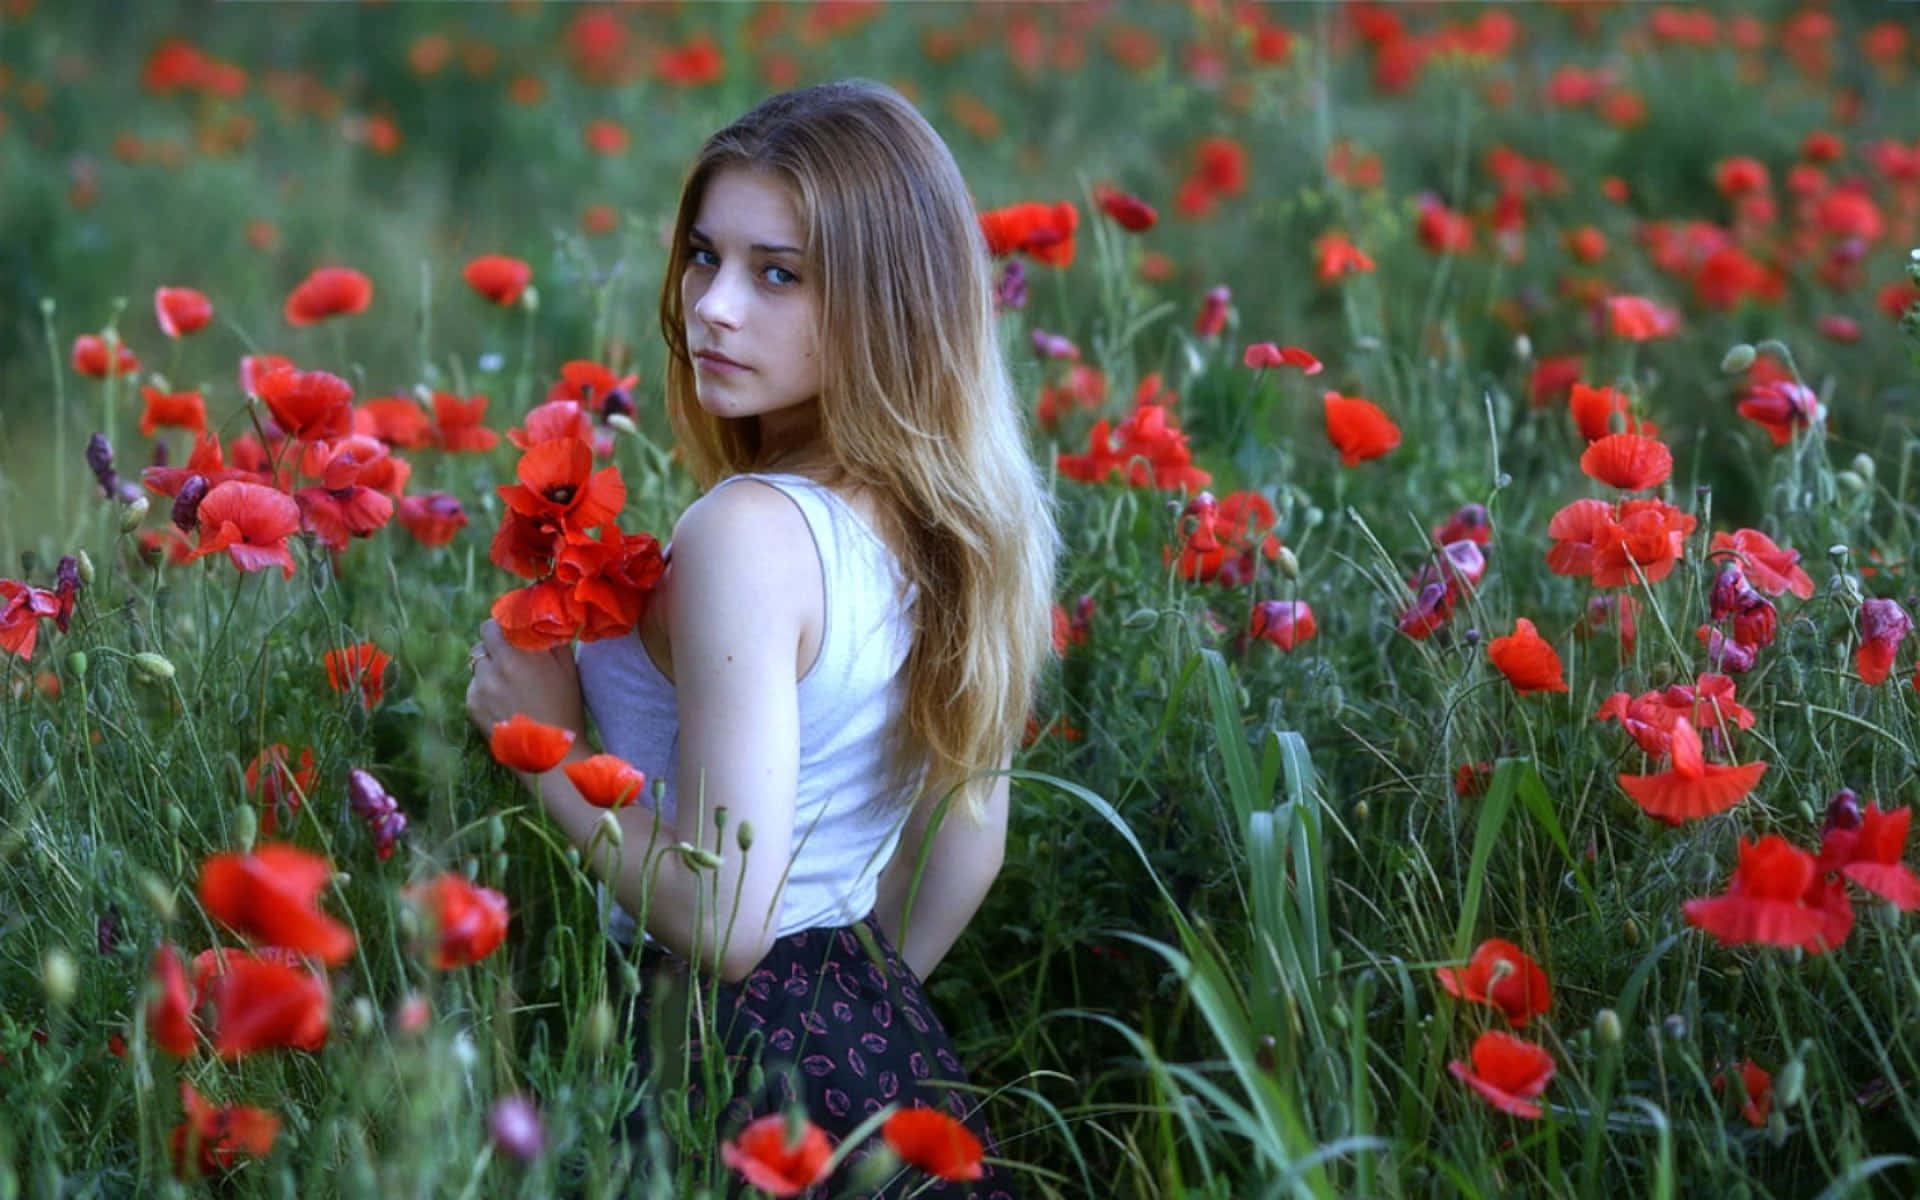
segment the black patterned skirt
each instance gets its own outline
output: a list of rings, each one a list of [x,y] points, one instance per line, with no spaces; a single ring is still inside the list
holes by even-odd
[[[728,1095],[717,1129],[730,1139],[752,1119],[798,1107],[837,1143],[887,1104],[941,1108],[961,1121],[980,1139],[990,1157],[999,1153],[980,1113],[980,1097],[964,1089],[965,1074],[947,1033],[926,999],[923,987],[870,916],[852,926],[804,930],[779,939],[747,979],[736,985],[707,985],[689,996],[686,964],[664,955],[645,955],[647,1028],[632,1040],[641,1072],[659,1083],[655,1095],[664,1103],[684,1094],[693,1113],[716,1091]],[[986,1200],[1010,1200],[1017,1193],[1008,1170],[987,1164],[982,1180],[927,1188],[928,1176],[909,1168],[874,1196],[982,1197]],[[863,1152],[854,1152],[822,1193],[838,1197],[859,1173]],[[645,1102],[627,1120],[627,1136],[638,1141],[650,1119]],[[718,1031],[718,1046],[702,1030]],[[675,1078],[683,1061],[688,1075]],[[652,1074],[656,1059],[666,1069]]]

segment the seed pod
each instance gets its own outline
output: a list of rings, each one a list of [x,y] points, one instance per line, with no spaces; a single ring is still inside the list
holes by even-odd
[[[68,655],[67,662],[69,671],[76,680],[84,680],[88,667],[88,658],[84,651],[76,650]]]
[[[132,656],[132,660],[137,673],[149,682],[159,683],[168,681],[174,677],[175,669],[171,661],[158,653],[143,651]]]
[[[1723,372],[1727,374],[1735,374],[1748,370],[1757,358],[1757,352],[1751,344],[1739,343],[1730,348],[1724,355],[1720,365]]]
[[[750,821],[743,820],[736,828],[736,844],[743,853],[750,850],[754,841],[753,827]]]

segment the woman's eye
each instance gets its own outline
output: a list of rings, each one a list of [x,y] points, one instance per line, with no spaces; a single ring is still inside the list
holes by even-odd
[[[791,271],[783,267],[775,265],[770,265],[764,269],[763,274],[769,282],[781,285],[785,285],[798,282],[798,276]]]
[[[690,247],[687,260],[690,265],[707,266],[717,266],[719,257],[709,249],[702,247]]]

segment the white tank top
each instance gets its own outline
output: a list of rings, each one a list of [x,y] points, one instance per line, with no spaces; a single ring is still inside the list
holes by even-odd
[[[848,925],[868,915],[876,902],[878,877],[893,853],[908,809],[893,800],[886,763],[887,735],[904,710],[906,660],[913,634],[908,613],[918,591],[906,583],[897,558],[847,502],[824,485],[798,475],[745,473],[721,481],[717,488],[742,479],[756,479],[781,491],[804,515],[820,559],[826,601],[816,659],[798,683],[799,755],[792,857],[781,899],[776,937],[804,929]],[[650,802],[657,779],[667,785],[659,804],[665,820],[673,818],[678,764],[678,714],[673,684],[656,668],[638,633],[577,645],[576,656],[585,703],[608,750],[644,772],[650,782],[642,802]],[[615,905],[613,934],[631,941],[634,918]]]

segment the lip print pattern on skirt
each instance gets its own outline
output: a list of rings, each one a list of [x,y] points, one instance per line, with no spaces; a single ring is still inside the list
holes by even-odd
[[[803,930],[779,939],[747,980],[704,992],[702,999],[717,995],[713,1026],[719,1030],[734,1090],[717,1128],[729,1138],[753,1118],[798,1106],[837,1143],[868,1117],[890,1103],[940,1108],[966,1123],[992,1157],[999,1153],[972,1094],[948,1085],[967,1081],[947,1033],[928,1003],[919,981],[869,916],[854,926]],[[664,1061],[679,1057],[666,1039],[670,1029],[696,1033],[700,1023],[678,1012],[667,991],[677,981],[684,1006],[685,964],[669,958],[647,976],[647,1009],[663,1021],[634,1039],[636,1061],[642,1073],[669,1090],[676,1082],[651,1073],[655,1040]],[[874,1196],[980,1197],[984,1200],[1011,1200],[1017,1193],[1008,1171],[986,1164],[982,1180],[925,1188],[930,1177],[910,1167]],[[701,1104],[704,1045],[690,1037],[685,1086],[691,1108]],[[847,1160],[823,1194],[842,1195],[866,1154],[858,1151]],[[627,1117],[626,1135],[637,1142],[644,1136],[646,1103]],[[662,1062],[677,1074],[678,1063]]]

